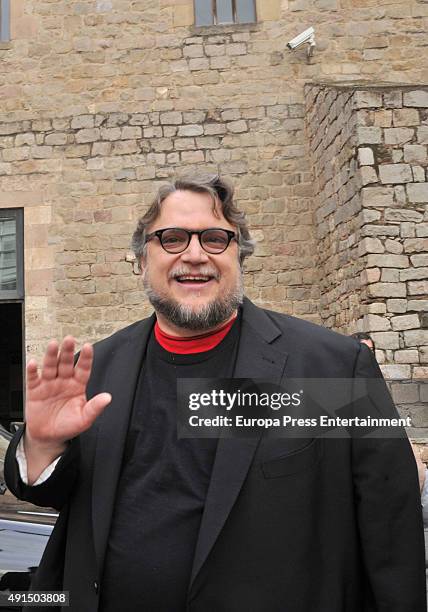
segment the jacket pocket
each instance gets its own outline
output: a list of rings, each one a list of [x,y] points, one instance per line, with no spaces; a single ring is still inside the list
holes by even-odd
[[[322,455],[322,439],[314,439],[301,449],[297,450],[279,458],[270,460],[261,464],[262,471],[265,478],[276,478],[284,476],[288,476],[311,468],[318,463]]]

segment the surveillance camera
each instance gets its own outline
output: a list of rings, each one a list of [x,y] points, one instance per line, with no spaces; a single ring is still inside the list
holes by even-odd
[[[292,50],[293,50],[301,46],[302,44],[307,43],[312,47],[315,46],[315,32],[313,27],[311,27],[306,30],[291,40],[287,43],[287,47]]]

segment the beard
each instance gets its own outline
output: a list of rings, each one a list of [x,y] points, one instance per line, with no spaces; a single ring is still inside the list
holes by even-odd
[[[149,268],[145,267],[143,277],[144,289],[149,300],[156,312],[164,316],[170,323],[179,328],[195,331],[206,331],[218,326],[222,323],[226,322],[243,302],[243,288],[242,271],[238,274],[236,284],[229,291],[224,293],[218,298],[199,307],[195,310],[192,306],[182,304],[176,300],[166,295],[162,294],[154,289],[149,278]]]

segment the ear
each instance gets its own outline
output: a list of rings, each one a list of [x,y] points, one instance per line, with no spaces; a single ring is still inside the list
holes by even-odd
[[[138,260],[138,266],[141,276],[144,274],[146,266],[146,254],[142,254]]]

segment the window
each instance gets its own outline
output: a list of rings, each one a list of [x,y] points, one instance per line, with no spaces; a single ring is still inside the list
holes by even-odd
[[[23,298],[23,242],[22,209],[4,209],[0,211],[0,300],[17,299]]]
[[[10,40],[10,0],[0,0],[0,42],[6,42]]]
[[[242,23],[256,22],[255,0],[195,0],[195,22],[196,26],[204,26],[221,24]]]

